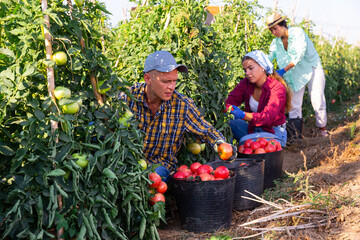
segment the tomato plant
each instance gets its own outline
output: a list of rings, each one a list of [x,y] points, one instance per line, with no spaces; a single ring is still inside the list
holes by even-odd
[[[127,107],[124,103],[115,101],[110,96],[115,96],[118,91],[124,91],[128,83],[114,74],[107,58],[104,54],[109,30],[104,21],[107,11],[102,3],[88,1],[80,9],[62,1],[48,1],[46,12],[42,12],[41,1],[29,0],[0,2],[0,20],[1,24],[0,37],[0,153],[2,160],[0,164],[0,177],[7,180],[0,183],[0,231],[4,239],[56,239],[57,230],[62,230],[64,239],[83,238],[100,240],[102,235],[112,239],[158,239],[156,227],[164,216],[164,205],[149,206],[148,201],[152,195],[147,191],[148,185],[147,177],[151,169],[143,170],[137,162],[145,157],[142,151],[142,133],[137,129],[135,120],[130,122],[126,128],[117,120],[126,113]],[[50,30],[52,52],[64,51],[67,56],[67,63],[59,66],[45,56],[45,43],[42,29]],[[64,89],[53,97],[49,97],[48,78],[48,67],[54,70],[55,86],[61,86],[70,90],[71,95]],[[113,87],[104,95],[98,95],[94,83],[104,80]],[[62,114],[61,107],[74,103],[81,105],[76,114]],[[73,158],[72,154],[80,152],[87,155],[86,159]],[[50,25],[45,27],[44,15],[49,15]]]

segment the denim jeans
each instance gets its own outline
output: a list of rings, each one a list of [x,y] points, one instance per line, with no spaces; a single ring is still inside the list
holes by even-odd
[[[166,184],[170,179],[170,172],[167,168],[163,166],[160,166],[156,168],[155,171],[158,175],[159,174],[163,182],[164,181]]]
[[[275,134],[270,133],[265,131],[260,127],[255,127],[254,132],[255,133],[249,134],[248,133],[248,123],[245,121],[241,119],[233,119],[235,120],[230,120],[229,124],[231,128],[234,138],[240,143],[246,140],[246,139],[263,137],[268,139],[269,138],[273,138],[279,141],[283,147],[286,145],[287,139],[287,134],[285,125],[280,127],[273,127]]]

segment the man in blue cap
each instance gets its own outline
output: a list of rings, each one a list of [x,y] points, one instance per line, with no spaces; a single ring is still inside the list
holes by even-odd
[[[134,100],[122,93],[119,97],[127,102],[130,110],[133,112],[136,119],[140,121],[139,128],[145,132],[144,146],[143,150],[149,164],[162,164],[155,171],[167,181],[171,171],[176,170],[178,163],[176,155],[181,147],[185,133],[191,133],[196,135],[203,141],[207,143],[217,151],[217,145],[225,141],[224,136],[205,120],[196,107],[192,99],[187,97],[175,90],[178,72],[188,72],[187,66],[177,64],[173,56],[168,51],[156,51],[146,58],[143,71],[145,83],[138,83],[131,87],[130,91],[138,101]],[[233,158],[236,158],[236,149],[233,145]]]

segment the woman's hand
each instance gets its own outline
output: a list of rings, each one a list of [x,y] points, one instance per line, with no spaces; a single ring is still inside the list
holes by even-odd
[[[235,119],[244,119],[245,115],[245,112],[240,109],[237,107],[233,105],[232,104],[232,109],[230,113],[233,115]]]
[[[282,78],[285,73],[286,73],[285,68],[281,69],[280,69],[276,71]]]

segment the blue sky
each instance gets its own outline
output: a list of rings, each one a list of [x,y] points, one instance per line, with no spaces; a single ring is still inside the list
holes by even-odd
[[[307,17],[314,22],[316,26],[314,30],[316,34],[321,34],[327,37],[331,36],[334,37],[338,35],[344,38],[348,43],[360,45],[360,0],[341,0],[343,1],[335,0],[278,0],[278,8],[280,9],[289,17],[293,15],[292,12],[296,3],[295,21],[298,22]],[[132,7],[135,5],[127,0],[99,0],[106,4],[106,8],[113,14],[110,18],[110,22],[114,26],[124,18],[124,13]],[[273,0],[258,0],[259,4],[266,7],[273,7]],[[209,5],[221,5],[223,1],[219,0],[211,0]]]

